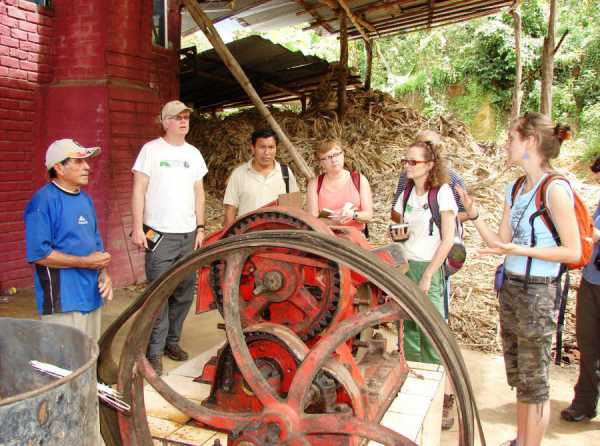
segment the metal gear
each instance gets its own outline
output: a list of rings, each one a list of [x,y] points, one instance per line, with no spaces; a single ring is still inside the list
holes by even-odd
[[[319,335],[330,326],[332,320],[334,319],[340,298],[340,270],[338,265],[333,262],[327,262],[332,272],[328,272],[328,286],[324,289],[318,286],[304,284],[303,288],[312,295],[319,306],[319,312],[308,320],[304,320],[300,328],[291,323],[287,325],[300,336],[303,341],[307,341]],[[280,229],[293,229],[313,231],[320,231],[320,228],[313,226],[288,212],[284,212],[266,209],[259,210],[238,220],[223,233],[222,238],[240,235],[257,231]],[[215,262],[211,264],[209,280],[215,297],[216,307],[223,316],[223,282],[224,262]],[[252,322],[259,322],[263,320],[270,320],[270,315],[267,309],[257,316]],[[288,250],[287,252],[292,255],[298,255],[298,251]],[[307,253],[303,253],[302,257],[312,257]],[[247,261],[252,263],[252,258]]]

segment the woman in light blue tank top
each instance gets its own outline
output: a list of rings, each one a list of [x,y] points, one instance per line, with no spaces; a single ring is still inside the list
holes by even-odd
[[[508,384],[517,389],[517,434],[515,439],[506,442],[505,446],[540,446],[549,421],[549,374],[552,337],[556,324],[555,315],[555,281],[561,263],[571,263],[579,260],[581,253],[579,234],[570,186],[564,180],[552,180],[546,189],[546,201],[550,216],[559,235],[560,245],[556,243],[540,216],[532,221],[536,240],[535,247],[531,246],[532,225],[529,218],[536,209],[535,194],[543,179],[552,171],[549,161],[559,155],[561,143],[570,136],[570,129],[559,124],[555,125],[546,116],[536,113],[528,113],[513,122],[509,130],[505,148],[509,164],[519,166],[524,172],[525,180],[512,201],[513,182],[507,186],[502,220],[497,232],[490,229],[482,219],[472,198],[463,190],[459,191],[467,212],[487,246],[479,253],[506,256],[504,281],[499,291],[500,315],[504,357]],[[526,275],[527,258],[532,258],[530,275]]]

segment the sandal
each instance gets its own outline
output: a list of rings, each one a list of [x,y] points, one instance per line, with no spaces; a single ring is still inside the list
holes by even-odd
[[[517,440],[515,439],[504,442],[499,446],[517,446]]]

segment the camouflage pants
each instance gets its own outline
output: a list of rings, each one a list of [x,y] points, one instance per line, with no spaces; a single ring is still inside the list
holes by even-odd
[[[551,361],[551,351],[552,339],[556,326],[555,298],[556,284],[529,284],[526,293],[522,283],[505,280],[500,292],[500,321],[505,365],[508,384],[517,388],[517,401],[525,403],[536,404],[549,400],[549,372]]]

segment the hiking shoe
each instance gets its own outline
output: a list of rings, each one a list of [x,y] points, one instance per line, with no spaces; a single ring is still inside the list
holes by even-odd
[[[163,370],[162,359],[163,358],[159,356],[155,356],[153,357],[149,357],[147,358],[150,364],[158,376],[162,376]]]
[[[454,424],[454,418],[452,414],[452,410],[454,405],[454,395],[444,395],[443,409],[442,418],[442,430],[447,430],[451,429]]]
[[[578,409],[572,405],[560,411],[560,415],[563,420],[571,422],[579,422],[588,419],[594,418],[596,415],[595,411],[588,412]]]
[[[188,353],[183,350],[178,344],[171,344],[165,346],[164,354],[174,361],[186,361],[189,357]]]

